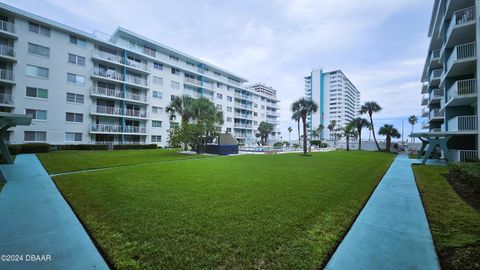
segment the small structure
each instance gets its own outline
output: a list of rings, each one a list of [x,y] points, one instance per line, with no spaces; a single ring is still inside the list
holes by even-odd
[[[7,145],[3,139],[8,133],[8,129],[19,125],[23,125],[27,126],[31,124],[32,118],[31,116],[27,115],[7,113],[8,112],[0,112],[0,150],[7,164],[13,164],[14,162],[12,157],[8,149]]]
[[[418,137],[422,144],[421,148],[417,154],[417,159],[419,159],[427,146],[428,146],[422,161],[423,166],[427,161],[431,154],[434,153],[435,148],[438,147],[445,153],[445,158],[448,162],[447,153],[448,155],[448,149],[447,145],[448,141],[455,135],[451,132],[425,132],[423,133],[412,133],[409,137]]]
[[[238,142],[230,133],[222,133],[217,136],[213,143],[209,144],[206,145],[206,150],[205,148],[206,153],[222,155],[237,154],[238,154],[239,149]]]

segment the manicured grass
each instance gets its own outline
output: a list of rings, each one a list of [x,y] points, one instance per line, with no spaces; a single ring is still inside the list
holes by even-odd
[[[119,269],[299,269],[316,269],[324,266],[392,161],[395,155],[383,153],[338,151],[327,153],[314,153],[306,157],[295,154],[269,155],[246,155],[141,165],[133,168],[121,167],[110,170],[58,176],[53,179],[114,266]]]
[[[204,157],[206,156],[194,155],[187,155],[178,153],[178,150],[166,149],[150,149],[148,150],[123,150],[101,151],[59,151],[44,153],[38,153],[37,156],[50,174],[83,170],[107,167],[143,163],[162,161],[181,159],[198,158]]]
[[[448,173],[448,168],[435,166],[413,166],[417,184],[421,193],[423,203],[429,220],[430,226],[440,260],[444,269],[480,269],[480,212],[476,210],[468,204],[457,194],[443,175]]]

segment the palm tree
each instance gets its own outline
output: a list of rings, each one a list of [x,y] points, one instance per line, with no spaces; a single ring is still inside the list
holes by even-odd
[[[352,121],[351,121],[342,129],[341,130],[346,139],[346,150],[349,151],[350,151],[349,142],[350,144],[350,138],[354,136],[356,136],[357,133],[355,129],[356,129],[355,123]]]
[[[412,129],[411,133],[413,133],[414,127],[418,120],[418,117],[414,115],[412,115],[408,117],[408,121],[411,126],[412,124]],[[415,142],[415,137],[412,137],[412,142]]]
[[[396,128],[393,127],[393,125],[385,124],[384,126],[380,128],[379,133],[379,135],[383,135],[386,136],[386,147],[385,151],[388,152],[390,152],[391,141],[392,137],[395,138],[400,138],[401,136],[399,132]]]
[[[270,133],[274,130],[274,128],[273,124],[262,121],[259,125],[258,129],[259,135],[259,136],[261,139],[261,144],[263,145],[267,145],[268,137]]]
[[[322,134],[325,127],[323,126],[325,125],[320,124],[317,129],[317,131],[319,135],[320,141],[322,138],[321,139],[322,135]]]
[[[318,110],[318,106],[314,101],[305,99],[306,98],[301,98],[292,104],[291,110],[295,113],[299,113],[298,114],[301,120],[302,118],[303,128],[303,149],[304,155],[307,155],[307,126],[306,119],[308,114],[316,112]]]
[[[289,144],[291,140],[290,139],[290,135],[293,129],[291,128],[293,127],[288,127],[289,137]]]
[[[297,123],[298,140],[298,144],[300,145],[300,117],[299,113],[295,112],[293,112],[292,117],[292,119],[296,121]]]
[[[318,137],[319,136],[319,132],[317,130],[313,130],[312,133],[312,138],[314,139]]]
[[[381,151],[375,135],[375,133],[373,121],[372,114],[376,112],[380,112],[382,109],[383,108],[374,101],[367,101],[369,102],[365,102],[364,105],[361,106],[360,113],[363,114],[368,114],[370,119],[370,123],[375,143],[377,147],[378,151]]]
[[[369,127],[370,124],[369,123],[367,119],[359,117],[356,118],[351,121],[357,132],[358,136],[358,150],[361,150],[361,137],[362,129],[365,127]]]
[[[330,133],[329,136],[330,134],[330,141],[332,138],[332,134],[336,126],[336,120],[331,120],[328,126],[326,127],[329,129]]]
[[[170,105],[166,107],[166,112],[173,114],[177,113],[180,114],[182,123],[188,122],[193,115],[192,111],[191,106],[195,99],[187,95],[183,95],[181,96],[175,96],[173,100],[171,101]]]

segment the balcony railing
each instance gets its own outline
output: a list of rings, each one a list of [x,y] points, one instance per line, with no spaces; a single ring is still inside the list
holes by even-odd
[[[119,107],[99,106],[93,105],[91,108],[91,113],[103,114],[119,116],[128,116],[140,118],[146,118],[147,116],[147,112],[143,111],[129,109],[125,109],[125,114],[123,114],[123,109]]]
[[[476,79],[469,79],[465,80],[461,80],[457,81],[448,89],[447,94],[447,99],[450,100],[458,96],[476,94],[477,92],[477,86]]]
[[[15,57],[15,52],[13,47],[8,46],[4,45],[0,45],[0,55],[11,57]]]
[[[244,94],[236,92],[235,92],[234,96],[236,97],[250,100],[251,98],[251,96],[249,95]]]
[[[1,80],[14,81],[14,75],[13,71],[4,69],[0,69],[0,78]]]
[[[271,111],[272,110],[267,110],[266,113],[268,115],[275,116],[279,116],[281,115],[277,112]]]
[[[112,133],[127,133],[142,134],[146,133],[146,127],[126,126],[122,127],[122,125],[99,124],[91,124],[90,127],[90,132]]]
[[[437,118],[443,118],[444,116],[444,111],[440,111],[440,109],[434,109],[430,111],[430,119]]]
[[[429,129],[430,126],[428,122],[427,121],[423,121],[422,124],[422,129]]]
[[[185,82],[190,84],[194,84],[195,85],[203,88],[214,89],[213,84],[213,83],[203,81],[203,82],[199,80],[193,78],[187,77],[185,77]]]
[[[429,95],[429,99],[431,100],[435,98],[442,98],[444,96],[444,92],[443,89],[435,89],[431,91]]]
[[[235,113],[234,116],[240,118],[251,119],[252,117],[252,115],[251,114],[247,114]]]
[[[422,106],[426,106],[428,103],[429,102],[429,98],[424,96],[422,96],[421,103]]]
[[[454,27],[466,24],[475,21],[475,6],[471,7],[456,11],[453,16],[447,30],[447,37],[449,37],[452,32]]]
[[[443,72],[443,69],[434,69],[436,70],[432,70],[430,77],[430,82],[434,81],[432,80],[436,80],[440,79]]]
[[[7,94],[0,93],[0,104],[4,104],[13,105],[13,101],[12,96],[13,95]]]
[[[118,98],[123,99],[123,98],[129,100],[136,101],[146,102],[147,98],[146,99],[146,95],[135,94],[130,92],[126,92],[125,94],[125,98],[124,98],[123,91],[118,90],[99,87],[95,85],[95,86],[92,87],[92,94],[95,95],[110,97]]]
[[[94,50],[93,55],[94,57],[112,62],[115,62],[120,64],[124,64],[124,58],[118,55],[113,54],[99,50]]]
[[[16,28],[15,24],[6,21],[0,20],[0,30],[3,31],[8,32],[14,34],[16,34]]]
[[[448,121],[448,127],[449,131],[477,131],[478,129],[478,125],[477,127],[478,120],[477,116],[473,115],[469,115],[467,116],[458,116],[453,118]]]
[[[247,109],[253,109],[253,106],[250,104],[244,104],[236,102],[235,103],[235,107]]]
[[[426,109],[424,107],[421,111],[421,116],[424,117],[428,117],[429,113],[430,112]]]
[[[476,150],[449,150],[448,157],[449,161],[456,162],[465,162],[470,160],[474,160],[478,159],[478,151]]]
[[[471,42],[473,43],[469,43],[461,45],[455,46],[454,51],[453,49],[452,53],[448,59],[447,63],[447,67],[449,70],[455,61],[471,58],[475,58],[476,56],[476,42]]]
[[[147,86],[147,80],[144,78],[127,74],[126,77],[125,81],[128,83],[134,84],[138,85]]]
[[[92,75],[97,76],[98,76],[110,79],[120,81],[125,81],[127,83],[139,85],[143,86],[147,86],[147,80],[144,78],[127,74],[124,80],[124,75],[113,70],[107,70],[99,68],[94,68],[92,71]]]
[[[428,94],[428,92],[429,84],[427,83],[423,83],[421,89],[421,94]]]
[[[252,129],[253,127],[254,126],[250,124],[236,123],[235,122],[234,127],[239,128],[243,128]]]

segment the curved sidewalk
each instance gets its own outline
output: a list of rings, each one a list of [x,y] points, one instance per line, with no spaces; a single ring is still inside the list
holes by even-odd
[[[1,165],[1,169],[8,181],[0,192],[0,255],[23,255],[22,259],[10,257],[10,259],[16,259],[21,260],[16,262],[7,262],[5,257],[0,257],[0,269],[108,269],[107,265],[78,220],[35,155],[18,155],[14,165]],[[32,261],[32,259],[43,259],[40,261]]]
[[[361,269],[409,269],[436,270],[440,268],[428,223],[415,181],[411,165],[414,160],[409,160],[407,155],[399,155],[394,161],[347,234],[324,269],[334,270]]]

